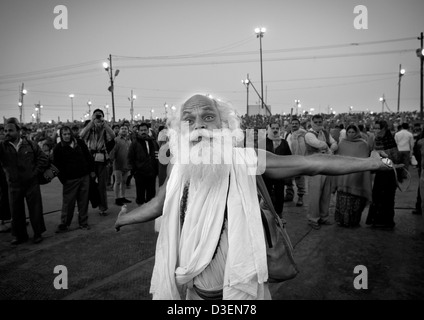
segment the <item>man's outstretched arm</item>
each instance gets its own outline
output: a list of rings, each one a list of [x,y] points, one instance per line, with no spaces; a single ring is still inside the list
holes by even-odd
[[[167,178],[163,185],[160,187],[158,192],[156,196],[148,202],[137,208],[127,213],[126,213],[121,210],[115,223],[115,228],[119,231],[120,227],[127,225],[141,223],[150,221],[155,219],[162,215],[162,213],[166,195],[166,187],[170,173],[172,169],[171,163],[168,166]]]
[[[262,171],[267,176],[274,179],[279,179],[293,177],[303,175],[307,175],[311,176],[319,174],[328,175],[342,175],[357,172],[381,170],[390,170],[390,168],[382,162],[380,156],[377,152],[373,152],[369,158],[359,158],[338,156],[323,154],[316,154],[309,156],[279,156],[259,149],[258,152],[266,152],[266,156],[258,154],[259,163],[257,168]],[[260,159],[266,159],[265,169],[264,164],[260,163]]]

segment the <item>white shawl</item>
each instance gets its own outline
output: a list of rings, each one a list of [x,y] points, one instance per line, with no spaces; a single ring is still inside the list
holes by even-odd
[[[233,163],[230,170],[230,184],[227,177],[211,186],[202,185],[196,190],[190,186],[189,197],[183,230],[180,234],[180,202],[184,187],[183,182],[179,180],[179,164],[174,165],[171,175],[168,181],[161,228],[158,237],[156,249],[155,264],[153,272],[150,291],[153,295],[153,299],[167,300],[172,299],[181,299],[177,284],[190,286],[194,277],[201,273],[209,264],[217,247],[222,229],[227,195],[228,190],[228,239],[229,245],[224,277],[223,299],[235,299],[239,296],[250,295],[252,299],[263,299],[263,285],[268,276],[265,243],[256,186],[256,176],[248,173],[255,172],[257,161],[256,154],[253,149],[233,148]]]

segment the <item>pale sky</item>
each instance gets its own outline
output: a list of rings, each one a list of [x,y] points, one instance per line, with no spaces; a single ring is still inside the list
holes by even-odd
[[[233,104],[241,115],[246,113],[247,90],[241,82],[248,74],[260,94],[261,76],[259,53],[259,41],[253,30],[259,26],[266,27],[267,31],[262,39],[263,61],[264,95],[274,114],[290,113],[296,99],[300,99],[302,108],[316,112],[326,112],[331,108],[337,112],[348,112],[350,105],[356,111],[381,111],[380,97],[384,94],[389,108],[393,111],[397,110],[399,64],[407,71],[401,82],[401,111],[419,110],[420,98],[420,63],[415,51],[420,45],[419,36],[424,30],[424,0],[390,0],[298,0],[294,1],[272,0],[208,0],[125,0],[117,1],[103,0],[69,1],[39,0],[2,0],[0,6],[0,117],[19,117],[18,100],[18,88],[23,82],[28,93],[24,98],[24,119],[28,123],[38,101],[43,105],[41,121],[72,119],[70,92],[76,95],[73,101],[74,119],[80,120],[88,110],[87,101],[92,100],[91,111],[111,104],[108,75],[101,65],[112,53],[113,69],[121,70],[115,81],[115,110],[117,119],[130,118],[130,95],[132,89],[137,98],[134,102],[134,112],[149,119],[153,108],[153,117],[165,117],[165,104],[178,106],[193,93],[209,94]],[[68,11],[68,30],[57,30],[54,26],[55,15],[54,8],[58,5],[65,5]],[[368,14],[368,29],[357,30],[354,26],[354,7],[364,4]],[[260,101],[250,86],[249,103],[254,104]],[[110,107],[109,118],[113,115]]]

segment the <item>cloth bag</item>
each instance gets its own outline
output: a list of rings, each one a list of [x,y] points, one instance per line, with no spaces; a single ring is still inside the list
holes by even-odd
[[[267,253],[268,281],[271,283],[282,282],[294,278],[299,273],[293,255],[293,248],[291,242],[284,225],[284,221],[279,217],[274,208],[262,176],[258,175],[256,180],[258,193],[261,198],[260,204],[262,221],[267,245]]]

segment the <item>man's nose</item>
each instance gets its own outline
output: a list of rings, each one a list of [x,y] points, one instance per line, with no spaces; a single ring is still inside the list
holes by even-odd
[[[194,128],[196,130],[202,129],[206,129],[206,125],[201,117],[197,117],[195,121]]]

